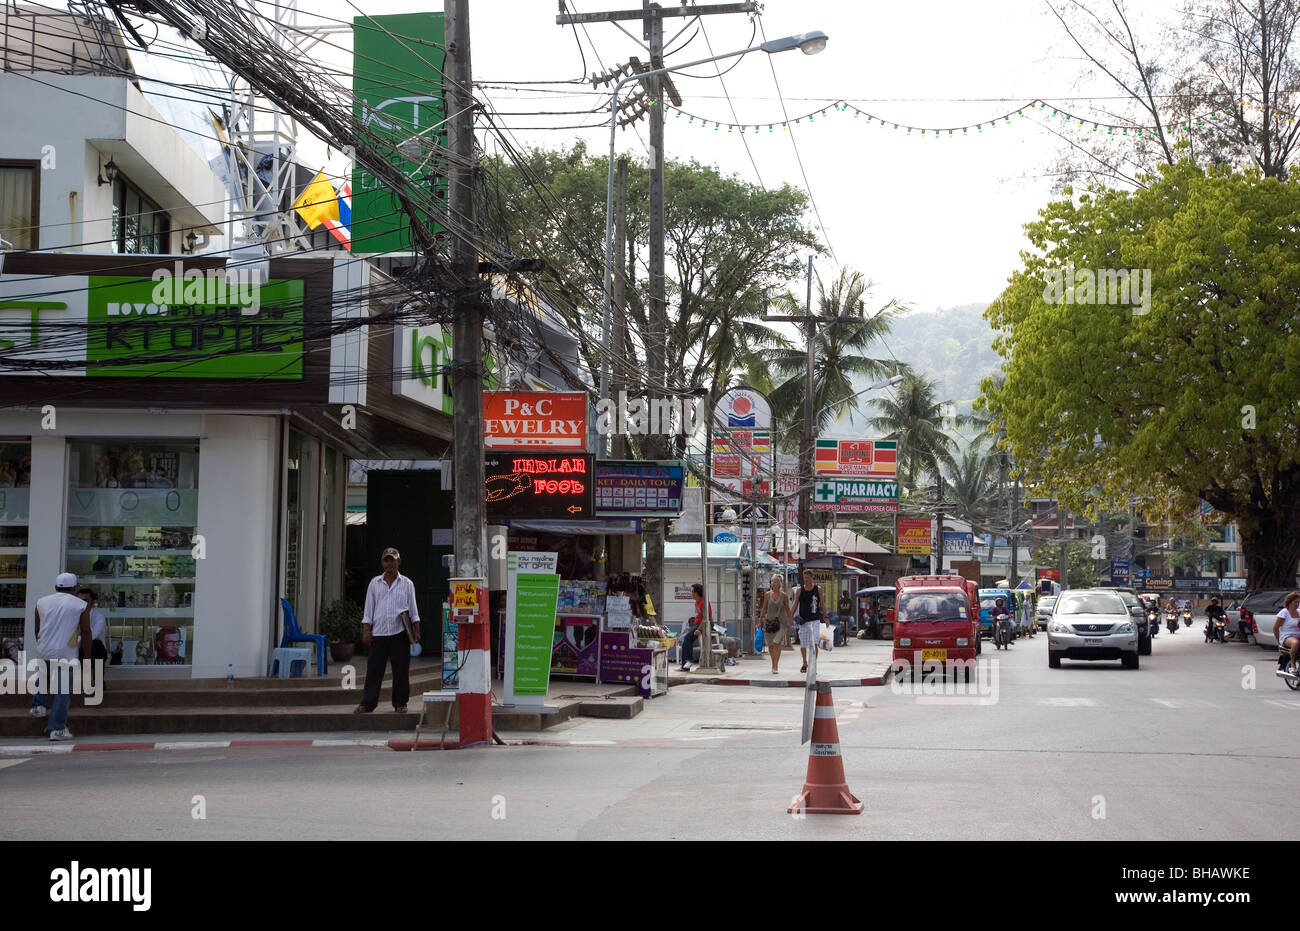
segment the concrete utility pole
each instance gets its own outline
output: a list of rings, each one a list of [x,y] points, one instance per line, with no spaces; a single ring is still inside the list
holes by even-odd
[[[649,344],[647,348],[647,384],[652,392],[666,398],[666,358],[667,336],[664,229],[664,156],[662,92],[666,83],[676,104],[681,105],[667,75],[653,75],[643,80],[650,103],[649,262]],[[727,13],[753,13],[759,10],[755,2],[727,3],[704,6],[686,5],[665,9],[650,0],[642,0],[642,9],[591,13],[568,13],[562,1],[556,23],[562,25],[639,20],[643,21],[643,38],[648,42],[651,61],[649,70],[663,68],[663,19],[674,17],[691,17]],[[660,613],[663,609],[663,564],[665,521],[656,519],[645,521],[645,562],[641,573],[645,588]],[[643,437],[643,448],[648,459],[664,458],[664,444],[658,436]],[[701,643],[701,662],[709,662],[712,631],[706,622]],[[707,536],[709,515],[706,501],[704,532]]]
[[[484,308],[478,293],[478,257],[473,243],[463,236],[452,237],[452,266],[464,289],[455,302],[453,332],[453,391],[457,425],[453,454],[454,484],[454,554],[457,576],[486,578],[486,530],[483,494],[484,450],[482,347]],[[445,0],[446,56],[449,127],[449,147],[456,157],[449,160],[449,210],[468,230],[474,227],[473,174],[474,124],[468,0]]]

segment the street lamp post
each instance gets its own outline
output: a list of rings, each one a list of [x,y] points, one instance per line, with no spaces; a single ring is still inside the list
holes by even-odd
[[[610,101],[610,134],[605,243],[602,333],[604,346],[608,346],[610,341],[612,294],[613,204],[615,150],[615,133],[617,126],[617,109],[618,95],[625,84],[654,76],[744,55],[757,49],[771,54],[798,49],[809,55],[816,54],[824,49],[829,38],[820,30],[807,33],[771,40],[755,46],[678,65],[645,71],[623,78],[615,85]],[[610,372],[609,357],[607,353],[601,367],[600,398],[608,396]]]

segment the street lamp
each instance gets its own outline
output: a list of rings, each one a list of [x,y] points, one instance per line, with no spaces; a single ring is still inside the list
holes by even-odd
[[[654,76],[744,55],[758,49],[770,54],[798,49],[807,55],[817,54],[825,48],[828,38],[824,32],[813,31],[763,42],[759,45],[678,65],[645,71],[625,77],[616,84],[611,95],[610,110],[610,141],[609,148],[605,242],[602,334],[604,346],[609,346],[611,335],[613,218],[613,200],[616,126],[618,95],[625,84]],[[602,364],[600,380],[600,398],[606,398],[609,392],[610,364],[607,353]]]

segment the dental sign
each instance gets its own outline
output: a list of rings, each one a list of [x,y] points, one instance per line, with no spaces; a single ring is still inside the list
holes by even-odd
[[[490,392],[484,392],[484,440],[486,449],[529,449],[586,451],[587,397],[583,392]]]
[[[355,120],[389,161],[430,198],[446,199],[447,180],[433,171],[432,144],[446,145],[446,106],[441,79],[445,58],[443,13],[406,14],[356,17],[354,21],[353,99]],[[395,194],[373,174],[358,164],[353,167],[352,249],[355,254],[408,253],[415,251],[408,221]],[[427,214],[420,217],[431,233],[441,229]]]
[[[538,452],[516,453],[487,451],[485,455],[485,494],[486,516],[489,521],[511,519],[579,520],[592,518],[594,514],[594,456],[589,454]]]

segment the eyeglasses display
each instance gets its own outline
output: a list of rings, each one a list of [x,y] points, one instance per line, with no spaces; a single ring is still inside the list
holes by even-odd
[[[24,645],[24,621],[27,592],[28,535],[31,459],[29,442],[0,443],[0,657],[16,660]]]
[[[193,627],[196,566],[193,551],[197,523],[198,447],[196,443],[70,442],[70,474],[68,498],[67,568],[92,590],[108,624],[110,665],[188,665],[193,663]]]

